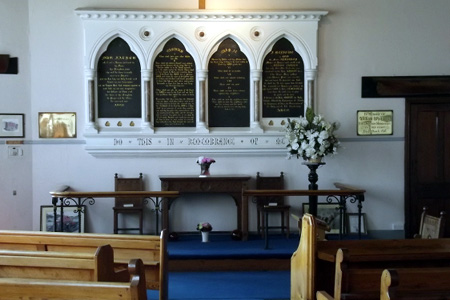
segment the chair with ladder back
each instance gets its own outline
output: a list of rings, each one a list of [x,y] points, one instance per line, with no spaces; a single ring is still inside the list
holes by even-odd
[[[144,198],[129,198],[115,197],[115,204],[113,208],[114,214],[114,233],[116,234],[120,231],[127,231],[138,230],[140,234],[143,234],[143,227],[144,205]],[[115,191],[144,191],[144,185],[142,173],[136,178],[120,178],[116,172],[115,177]],[[138,215],[139,220],[138,227],[126,227],[125,219],[122,220],[124,225],[121,228],[119,225],[119,214],[127,215],[128,214],[133,214]]]

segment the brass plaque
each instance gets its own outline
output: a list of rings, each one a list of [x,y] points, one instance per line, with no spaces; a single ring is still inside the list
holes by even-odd
[[[128,44],[122,38],[117,38],[109,44],[107,51],[102,54],[98,63],[98,83],[97,87],[98,93],[98,118],[141,118],[141,66],[138,58],[131,50]]]
[[[39,112],[39,138],[76,138],[76,112]]]
[[[273,118],[296,117],[300,116],[304,114],[304,65],[302,57],[296,52],[294,47],[286,38],[282,38],[274,45],[272,49],[266,57],[263,66],[262,91],[263,95],[262,102],[262,114],[263,118]]]
[[[376,135],[393,135],[393,110],[385,110],[375,111],[369,110],[371,111],[357,111],[357,135],[361,136]]]
[[[189,54],[183,44],[177,38],[173,38],[166,43],[162,52],[157,55],[154,64],[154,123],[155,127],[196,127],[196,122],[195,118],[196,114],[195,100],[196,90],[195,86],[196,78],[195,73],[196,67],[193,57]]]
[[[226,38],[219,46],[218,50],[214,53],[210,59],[208,67],[208,121],[209,127],[250,127],[250,67],[249,62],[246,56],[240,49],[238,44],[230,38]]]

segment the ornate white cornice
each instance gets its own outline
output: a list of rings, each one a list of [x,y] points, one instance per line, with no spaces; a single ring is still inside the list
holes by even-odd
[[[147,11],[109,10],[89,8],[79,8],[74,11],[83,20],[109,21],[114,20],[123,20],[136,21],[145,20],[184,21],[218,21],[278,21],[318,21],[329,12],[324,11],[280,11],[276,12],[270,11],[228,11],[224,12],[216,11]]]

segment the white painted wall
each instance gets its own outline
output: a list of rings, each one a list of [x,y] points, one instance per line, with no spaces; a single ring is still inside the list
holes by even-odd
[[[29,40],[28,1],[1,1],[0,3],[0,54],[7,54],[13,57],[18,57],[18,65],[19,73],[15,75],[8,75],[0,74],[0,113],[25,114],[25,134],[29,137],[32,130],[30,119],[31,110],[30,103],[30,61]],[[25,155],[18,157],[8,158],[8,145],[5,145],[5,140],[15,140],[2,138],[0,142],[0,229],[31,229],[33,216],[32,182],[32,148],[28,145],[19,145]],[[12,195],[15,190],[17,195]]]
[[[367,190],[364,210],[367,214],[368,228],[379,230],[391,229],[393,223],[403,223],[404,197],[404,99],[361,99],[361,76],[376,76],[448,75],[450,68],[450,19],[446,16],[450,8],[450,1],[436,0],[431,4],[420,0],[376,0],[342,1],[314,0],[299,1],[287,0],[230,1],[207,0],[207,9],[265,9],[326,10],[330,13],[319,22],[318,111],[331,121],[338,120],[342,124],[338,134],[343,138],[343,147],[338,156],[326,160],[327,164],[319,169],[319,188],[332,188],[335,181],[351,184]],[[0,139],[0,229],[39,229],[39,217],[40,205],[50,205],[49,191],[62,184],[70,185],[74,190],[93,191],[112,190],[114,173],[135,177],[141,171],[146,177],[147,189],[160,190],[158,175],[175,174],[196,174],[200,171],[194,154],[180,155],[176,158],[148,157],[124,158],[95,158],[84,151],[83,133],[78,131],[78,138],[67,143],[38,139],[37,117],[39,112],[76,111],[79,130],[84,128],[83,34],[81,22],[74,12],[76,8],[85,7],[163,10],[168,9],[195,9],[198,1],[157,1],[145,2],[134,0],[119,2],[92,0],[61,1],[57,0],[0,0],[0,52],[19,57],[19,75],[0,75],[0,112],[25,113],[27,125],[23,157],[18,159],[7,158],[4,139]],[[231,200],[199,196],[175,202],[171,213],[173,230],[193,231],[199,221],[210,221],[215,230],[231,230],[235,228],[236,209]],[[275,175],[284,170],[288,189],[307,189],[307,167],[295,160],[286,160],[284,156],[252,157],[220,155],[210,171],[214,174],[239,173],[254,175],[259,171],[264,175]],[[364,109],[389,109],[394,111],[394,136],[385,138],[365,138],[356,136],[356,111]],[[93,232],[112,232],[112,199],[98,199],[95,205],[87,208],[87,230]],[[295,214],[301,214],[299,199],[289,199]],[[255,207],[250,207],[250,229],[255,230]],[[146,232],[154,231],[154,220],[147,217]],[[17,196],[12,196],[12,190],[17,190]]]

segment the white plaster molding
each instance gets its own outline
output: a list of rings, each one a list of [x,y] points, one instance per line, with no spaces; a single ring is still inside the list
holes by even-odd
[[[287,21],[318,21],[328,12],[322,11],[280,11],[276,12],[270,11],[230,11],[226,12],[210,11],[206,10],[201,12],[197,11],[142,11],[136,10],[132,11],[124,10],[109,10],[90,8],[79,8],[74,11],[82,20],[109,21],[131,21],[154,20],[187,21],[231,21],[274,21],[278,22]]]
[[[93,155],[99,156],[132,155],[161,155],[169,153],[199,153],[207,151],[213,153],[236,153],[252,155],[284,155],[286,146],[282,118],[262,119],[261,103],[262,99],[262,65],[265,57],[275,43],[281,38],[287,38],[303,59],[305,68],[305,105],[312,105],[316,92],[307,90],[309,86],[316,90],[317,68],[318,21],[328,13],[324,11],[184,11],[161,11],[115,10],[88,8],[79,8],[74,12],[82,21],[84,29],[85,77],[85,124],[86,150]],[[174,37],[180,40],[194,59],[196,66],[196,128],[153,128],[153,82],[152,69],[153,61],[166,42]],[[232,37],[249,60],[250,72],[250,127],[240,128],[208,128],[207,119],[207,105],[208,65],[209,59],[220,43],[227,37]],[[142,117],[133,119],[98,119],[96,100],[94,106],[90,103],[96,91],[92,92],[92,82],[96,87],[96,68],[99,58],[112,40],[118,36],[124,39],[141,62]],[[221,144],[225,140],[234,142]],[[94,121],[90,120],[90,116],[94,116]]]

